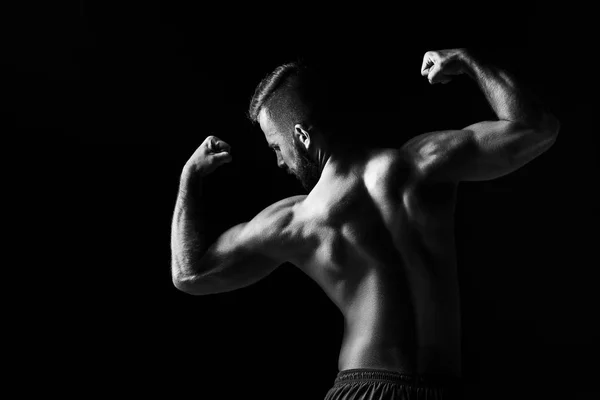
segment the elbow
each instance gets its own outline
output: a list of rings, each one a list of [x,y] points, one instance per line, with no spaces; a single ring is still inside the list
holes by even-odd
[[[560,130],[560,123],[558,119],[553,115],[549,113],[545,113],[540,124],[540,130],[544,135],[552,138],[552,144],[557,137]]]
[[[186,285],[185,281],[181,275],[181,274],[176,272],[176,270],[173,265],[172,268],[172,282],[175,288],[180,291],[187,293],[188,291],[188,285]]]
[[[175,288],[180,291],[192,295],[200,295],[204,294],[201,290],[203,285],[199,281],[198,277],[188,275],[181,272],[175,263],[172,267],[172,282]]]
[[[195,296],[201,295],[206,294],[200,290],[200,286],[198,283],[191,279],[182,278],[173,276],[172,282],[176,289],[187,294]]]
[[[188,285],[185,284],[184,280],[174,274],[172,276],[172,282],[175,288],[180,291],[186,293],[190,292],[189,291]]]
[[[532,128],[533,135],[531,137],[533,140],[527,148],[528,152],[532,151],[536,156],[544,152],[550,148],[555,144],[560,128],[560,121],[554,116],[552,114],[546,113],[536,127]]]

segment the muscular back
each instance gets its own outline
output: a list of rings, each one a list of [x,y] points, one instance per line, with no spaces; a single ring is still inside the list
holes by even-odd
[[[194,176],[203,175],[231,159],[226,142],[216,143],[217,148],[203,144],[186,163],[172,225],[172,278],[176,287],[190,294],[220,293],[249,285],[264,277],[287,260],[297,266],[318,283],[345,316],[345,330],[338,368],[379,368],[411,373],[444,373],[460,376],[460,305],[455,255],[453,217],[457,182],[489,180],[511,173],[545,152],[555,143],[560,127],[559,121],[525,93],[507,72],[481,61],[465,49],[450,49],[425,53],[421,72],[431,83],[446,82],[464,72],[477,82],[498,120],[478,122],[462,129],[426,133],[412,138],[399,151],[386,149],[367,151],[347,165],[336,164],[332,154],[324,161],[322,147],[300,123],[294,126],[294,135],[309,154],[326,163],[317,184],[308,195],[285,199],[266,208],[251,221],[237,225],[224,233],[209,247],[197,233],[199,226],[193,192]],[[257,118],[268,142],[276,150],[280,166],[297,164],[289,143],[282,140],[284,133],[262,108]]]
[[[361,160],[344,171],[324,174],[317,185],[305,199],[294,206],[293,230],[302,249],[292,262],[320,285],[344,316],[345,328],[338,366],[340,370],[354,368],[380,368],[409,373],[445,373],[460,376],[460,325],[459,298],[453,234],[454,185],[434,186],[416,179],[396,150],[381,149],[370,152]]]

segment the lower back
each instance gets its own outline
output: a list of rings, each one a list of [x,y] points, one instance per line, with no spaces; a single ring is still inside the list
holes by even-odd
[[[358,286],[353,296],[346,296],[346,301],[341,310],[345,320],[345,330],[338,363],[339,370],[358,368],[371,368],[391,370],[409,374],[441,373],[461,377],[460,361],[460,315],[448,309],[443,313],[433,309],[425,310],[415,307],[410,295],[410,290],[406,291],[406,282],[402,283],[396,277],[402,274],[382,274],[379,278],[376,271]],[[423,312],[436,316],[435,320],[418,315]],[[442,333],[438,336],[433,336],[428,334],[432,329]]]

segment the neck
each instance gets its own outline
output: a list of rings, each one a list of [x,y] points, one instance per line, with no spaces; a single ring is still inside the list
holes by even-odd
[[[344,146],[338,146],[331,151],[326,151],[318,156],[318,161],[321,173],[325,171],[331,171],[335,173],[346,173],[349,169],[352,166],[362,159],[367,149],[361,149],[356,147]]]

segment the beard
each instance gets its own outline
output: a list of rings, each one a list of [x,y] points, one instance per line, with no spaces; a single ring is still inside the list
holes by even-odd
[[[319,165],[311,159],[308,152],[305,148],[295,141],[294,142],[294,147],[296,150],[296,155],[297,167],[294,174],[301,183],[304,188],[309,192],[315,187],[319,180],[321,174]]]

